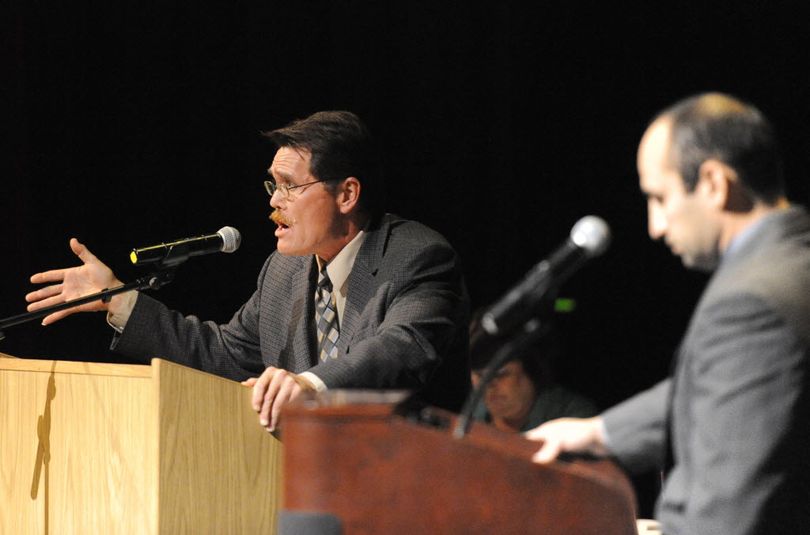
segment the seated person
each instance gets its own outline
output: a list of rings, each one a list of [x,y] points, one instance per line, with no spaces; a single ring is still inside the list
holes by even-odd
[[[557,383],[554,378],[553,363],[561,352],[561,343],[555,331],[551,330],[528,351],[522,354],[517,354],[500,368],[486,388],[483,399],[472,415],[475,420],[490,423],[500,430],[511,432],[525,432],[547,421],[562,417],[589,417],[598,414],[597,406],[586,398]],[[479,335],[481,328],[477,317],[470,326],[471,339],[476,341],[471,348],[472,383],[477,387],[485,368],[506,339]]]

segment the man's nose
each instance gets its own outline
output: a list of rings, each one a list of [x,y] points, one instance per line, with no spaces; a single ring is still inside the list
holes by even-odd
[[[648,210],[648,233],[651,239],[656,240],[660,239],[665,235],[667,227],[666,219],[663,214],[660,208],[650,206]]]

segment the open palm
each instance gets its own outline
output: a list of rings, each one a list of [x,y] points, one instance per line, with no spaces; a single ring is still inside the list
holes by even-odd
[[[46,271],[34,274],[30,279],[32,283],[37,284],[54,283],[26,295],[25,299],[29,304],[26,310],[33,311],[59,304],[95,293],[107,288],[111,288],[121,284],[110,269],[96,257],[82,244],[73,237],[70,241],[70,248],[82,262],[81,266]],[[108,304],[99,300],[50,314],[43,319],[43,325],[50,324],[76,312],[102,311],[108,308]]]

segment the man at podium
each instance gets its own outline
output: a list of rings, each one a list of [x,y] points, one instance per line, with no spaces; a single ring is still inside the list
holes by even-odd
[[[637,159],[641,190],[647,198],[649,234],[654,239],[662,238],[687,267],[714,271],[695,311],[677,354],[671,378],[594,418],[554,420],[529,431],[528,437],[543,442],[535,460],[547,463],[564,451],[611,455],[628,468],[640,470],[660,467],[665,477],[655,513],[666,535],[727,534],[731,535],[806,533],[810,518],[810,218],[803,208],[790,205],[785,196],[781,161],[772,127],[756,108],[724,94],[704,94],[681,101],[658,115],[641,139]]]
[[[320,112],[265,134],[278,147],[264,184],[270,199],[278,244],[259,274],[256,291],[226,324],[219,325],[176,313],[151,297],[135,291],[114,296],[109,303],[96,302],[46,316],[42,324],[50,324],[76,311],[105,311],[109,322],[116,330],[112,348],[123,354],[137,358],[160,357],[245,383],[253,388],[253,403],[262,425],[275,430],[282,405],[306,391],[333,388],[404,388],[421,390],[426,402],[457,411],[467,395],[470,382],[467,357],[469,304],[456,253],[440,234],[422,225],[383,212],[383,181],[367,129],[356,115],[342,111]],[[50,284],[25,296],[31,311],[121,285],[110,269],[74,238],[69,245],[82,262],[81,266],[36,273],[30,281]]]

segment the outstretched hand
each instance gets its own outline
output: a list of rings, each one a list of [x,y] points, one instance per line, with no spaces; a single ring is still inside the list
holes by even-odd
[[[72,238],[69,243],[73,252],[82,262],[81,266],[46,271],[32,275],[30,281],[35,284],[55,283],[30,293],[24,297],[28,303],[27,310],[31,312],[89,295],[121,284],[112,271],[76,239]],[[99,300],[52,313],[42,320],[42,325],[49,325],[76,312],[107,311],[110,305]]]

